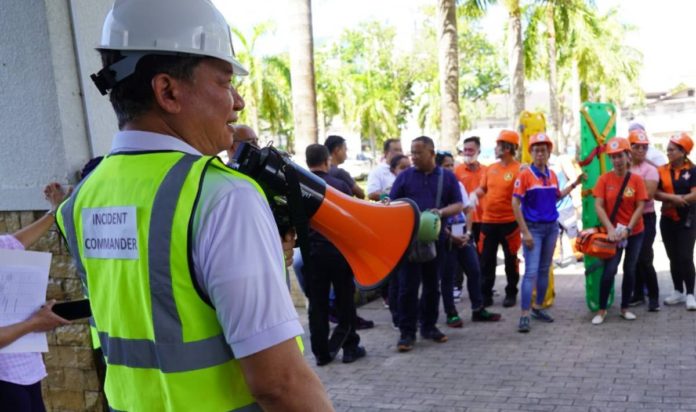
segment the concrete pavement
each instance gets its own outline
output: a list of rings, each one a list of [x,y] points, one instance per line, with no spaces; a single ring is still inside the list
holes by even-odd
[[[516,331],[520,307],[504,309],[498,296],[491,310],[503,313],[503,320],[498,323],[471,323],[468,297],[457,304],[465,324],[462,329],[446,328],[441,312],[439,328],[449,336],[449,341],[441,344],[419,339],[413,351],[399,354],[394,347],[400,333],[392,329],[389,314],[380,301],[374,301],[358,309],[360,316],[376,321],[375,329],[359,331],[368,356],[352,364],[341,364],[340,355],[332,364],[317,368],[307,340],[305,354],[312,367],[317,371],[338,411],[524,411],[591,412],[648,410],[653,411],[696,410],[696,312],[687,312],[684,306],[662,308],[661,312],[649,314],[645,305],[635,308],[637,321],[625,321],[619,317],[616,301],[603,325],[595,326],[590,323],[592,316],[584,303],[584,277],[581,264],[556,271],[556,301],[551,311],[556,321],[548,325],[533,320],[530,334],[521,334]],[[664,250],[658,239],[655,247],[662,299],[672,291]],[[496,283],[497,290],[504,288],[505,276],[499,276]],[[306,329],[306,312],[300,312]],[[616,281],[619,296],[621,276]]]

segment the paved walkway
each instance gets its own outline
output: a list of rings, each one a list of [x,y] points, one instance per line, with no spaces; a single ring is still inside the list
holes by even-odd
[[[322,379],[337,411],[522,411],[591,412],[648,410],[657,411],[696,410],[696,313],[686,311],[684,307],[663,307],[661,312],[649,313],[644,305],[635,309],[638,319],[632,322],[621,320],[616,304],[611,308],[605,324],[598,326],[590,325],[592,316],[584,303],[584,277],[580,264],[557,271],[556,282],[557,299],[551,313],[557,318],[553,324],[543,324],[533,320],[531,333],[524,335],[516,331],[520,308],[503,309],[500,296],[492,309],[503,313],[503,321],[491,324],[471,323],[468,297],[458,304],[465,322],[463,329],[439,328],[449,335],[449,341],[442,344],[418,340],[413,351],[399,354],[395,348],[399,333],[392,329],[388,312],[378,300],[359,308],[360,316],[376,321],[376,328],[360,332],[367,353],[367,357],[352,364],[342,364],[339,359],[324,367],[316,368],[307,339],[306,357]],[[655,243],[662,299],[673,290],[660,244]],[[499,291],[506,280],[500,275],[495,284]],[[306,323],[306,313],[302,312],[301,317]]]

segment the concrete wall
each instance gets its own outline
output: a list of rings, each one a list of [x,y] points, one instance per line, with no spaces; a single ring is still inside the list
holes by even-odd
[[[0,15],[0,102],[0,141],[2,148],[0,155],[0,211],[37,210],[48,208],[41,190],[48,181],[74,182],[75,174],[94,153],[103,154],[108,148],[111,137],[116,129],[116,120],[106,98],[96,99],[98,92],[91,86],[88,74],[99,69],[98,55],[93,50],[98,43],[101,25],[110,5],[110,0],[3,0]]]

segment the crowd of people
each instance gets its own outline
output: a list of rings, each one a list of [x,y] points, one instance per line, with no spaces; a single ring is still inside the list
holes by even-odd
[[[463,327],[463,321],[456,304],[460,299],[465,275],[473,322],[498,321],[502,315],[488,311],[493,304],[498,250],[502,248],[506,281],[502,307],[514,307],[519,302],[521,312],[517,330],[524,334],[531,330],[533,318],[543,324],[555,321],[545,302],[550,272],[560,235],[577,236],[577,227],[570,231],[560,210],[578,213],[568,197],[587,177],[581,173],[568,173],[550,164],[553,148],[552,138],[544,133],[532,135],[526,147],[521,147],[519,133],[504,129],[496,139],[496,162],[486,166],[479,162],[481,139],[473,135],[465,139],[457,155],[436,149],[432,139],[422,135],[411,142],[410,157],[405,155],[399,139],[389,139],[384,143],[382,160],[368,176],[366,193],[369,200],[387,202],[392,199],[409,198],[422,210],[440,216],[442,224],[433,255],[425,257],[413,251],[420,245],[412,245],[409,256],[393,272],[382,289],[384,304],[389,308],[394,328],[398,330],[397,351],[406,352],[413,348],[418,331],[422,338],[442,343],[448,338],[437,326],[441,300],[445,326],[455,328]],[[668,163],[660,164],[659,156],[649,159],[649,140],[642,125],[631,124],[628,138],[613,138],[606,143],[605,152],[611,160],[612,169],[600,176],[593,190],[596,214],[609,239],[616,244],[617,253],[604,262],[599,291],[599,310],[591,322],[596,325],[603,323],[618,267],[623,258],[620,316],[633,321],[637,316],[628,308],[644,303],[647,294],[649,312],[660,310],[653,246],[656,233],[655,199],[662,202],[661,233],[670,262],[675,291],[663,301],[668,305],[684,303],[688,310],[695,310],[693,256],[695,235],[693,216],[696,199],[696,169],[687,157],[694,143],[686,133],[671,138],[667,150]],[[345,140],[331,135],[323,145],[311,145],[306,152],[309,167],[329,184],[352,196],[362,197],[353,180],[342,179],[340,166],[346,155]],[[334,332],[327,348],[328,329],[322,329],[322,349],[315,353],[318,365],[326,365],[341,349],[343,332]],[[321,306],[323,328],[329,323],[325,316],[328,287],[321,287],[316,294],[308,293],[310,326],[314,319],[317,305]],[[335,263],[323,271],[317,266],[311,279],[327,281],[349,267]],[[332,282],[336,294],[354,293],[352,282]],[[318,149],[324,154],[320,171],[309,160]],[[518,162],[521,150],[528,150],[532,160],[528,165]],[[355,330],[356,322],[343,319],[335,331],[343,330],[347,321]],[[524,258],[524,271],[520,282],[519,250]],[[343,352],[352,363],[353,345]],[[356,316],[353,306],[340,312]],[[312,282],[305,275],[305,289]],[[337,163],[330,160],[334,153],[338,155]],[[365,354],[364,348],[360,347],[360,358]]]

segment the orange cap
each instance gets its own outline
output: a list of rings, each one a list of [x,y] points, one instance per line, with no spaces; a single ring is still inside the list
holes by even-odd
[[[683,132],[678,135],[675,135],[670,138],[670,142],[671,142],[681,147],[685,151],[687,155],[690,153],[694,145],[693,141],[687,133]]]
[[[628,139],[630,144],[632,145],[634,144],[638,144],[649,145],[649,141],[646,133],[642,130],[638,129],[633,129],[635,130],[630,131]]]
[[[553,147],[553,145],[552,141],[549,136],[542,132],[536,134],[532,136],[531,137],[528,144],[528,151],[531,153],[532,146],[536,144],[544,144],[548,145],[549,149],[549,151],[551,151]]]
[[[616,137],[611,139],[606,143],[605,148],[606,148],[605,152],[609,155],[626,151],[626,152],[630,152],[631,150],[629,141],[624,138]]]
[[[514,131],[510,130],[502,130],[499,134],[498,139],[497,137],[496,142],[506,142],[516,145],[514,146],[519,146],[519,142],[520,138],[518,133]]]

